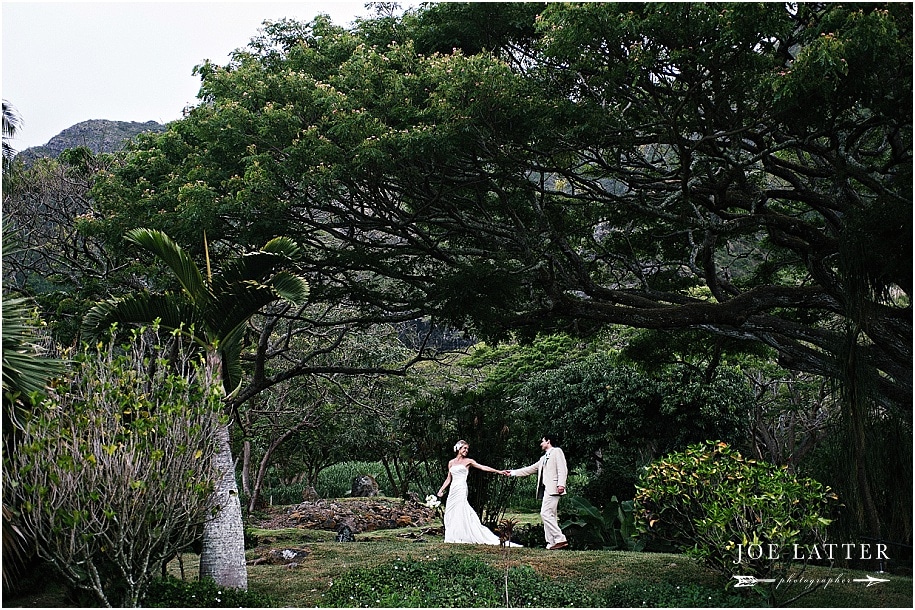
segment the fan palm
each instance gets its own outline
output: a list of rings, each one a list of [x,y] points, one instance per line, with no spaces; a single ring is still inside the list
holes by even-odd
[[[294,261],[300,250],[291,239],[280,237],[272,240],[259,250],[227,261],[215,276],[211,274],[208,254],[206,277],[186,252],[163,232],[140,228],[128,232],[126,239],[152,253],[171,270],[181,286],[181,290],[161,293],[141,292],[97,304],[84,316],[83,331],[88,337],[98,337],[114,324],[141,325],[158,319],[162,327],[185,332],[205,351],[211,372],[220,378],[226,394],[231,395],[239,388],[242,376],[240,356],[242,338],[247,321],[264,306],[279,299],[301,304],[309,294],[308,282],[293,271]],[[219,585],[238,588],[247,588],[241,508],[226,424],[221,427],[217,439],[217,460],[223,474],[215,489],[214,506],[219,509],[214,518],[205,524],[200,565],[200,577],[212,577]]]
[[[21,118],[15,108],[6,100],[2,100],[2,155],[4,164],[15,156],[16,152],[12,145],[7,139],[14,137],[16,133],[21,125]]]

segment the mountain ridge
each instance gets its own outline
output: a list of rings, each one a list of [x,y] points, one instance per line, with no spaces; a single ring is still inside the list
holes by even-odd
[[[89,148],[94,153],[110,153],[123,149],[127,142],[144,132],[160,132],[166,129],[165,125],[152,121],[141,122],[131,121],[116,121],[104,119],[90,119],[76,124],[65,129],[48,141],[45,145],[30,147],[18,153],[16,157],[28,166],[39,158],[56,158],[65,150],[82,146]]]

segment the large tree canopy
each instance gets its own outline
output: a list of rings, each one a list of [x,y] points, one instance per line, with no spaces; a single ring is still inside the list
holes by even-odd
[[[431,314],[486,338],[561,328],[584,332],[612,323],[659,329],[689,328],[761,342],[777,350],[784,366],[865,385],[883,406],[910,409],[912,390],[912,132],[912,7],[907,4],[533,4],[540,12],[492,9],[484,37],[467,26],[475,12],[461,5],[426,7],[404,17],[362,22],[349,32],[320,18],[311,23],[273,22],[226,66],[200,65],[201,103],[163,134],[145,137],[124,166],[97,181],[98,231],[120,236],[126,225],[163,227],[184,243],[198,243],[201,228],[213,239],[251,245],[277,234],[293,235],[307,250],[314,299],[353,303],[366,311],[402,317]],[[428,41],[433,28],[454,38],[449,51]]]

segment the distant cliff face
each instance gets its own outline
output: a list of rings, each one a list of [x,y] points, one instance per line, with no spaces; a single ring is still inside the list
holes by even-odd
[[[149,121],[144,123],[103,120],[87,120],[66,129],[49,141],[46,145],[28,148],[20,152],[17,157],[27,165],[36,159],[46,157],[56,158],[62,152],[67,149],[85,146],[95,153],[106,152],[115,152],[123,148],[127,141],[144,132],[160,132],[165,130],[165,126],[154,121]]]

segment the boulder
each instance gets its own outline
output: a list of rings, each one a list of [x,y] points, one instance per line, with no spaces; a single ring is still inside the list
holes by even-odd
[[[373,497],[379,495],[379,487],[375,478],[371,475],[361,475],[354,478],[351,490],[351,497]]]
[[[259,565],[263,564],[278,565],[296,565],[306,558],[310,553],[310,549],[304,548],[288,548],[284,549],[271,549],[264,554],[254,559],[247,562],[250,565]]]
[[[355,537],[351,528],[344,524],[339,526],[336,530],[336,535],[335,540],[338,542],[355,542]]]

